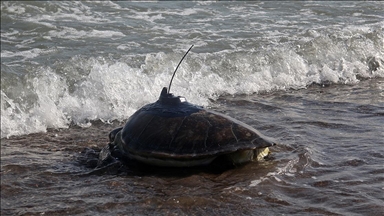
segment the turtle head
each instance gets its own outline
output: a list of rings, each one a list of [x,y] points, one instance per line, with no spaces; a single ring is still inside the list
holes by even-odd
[[[186,101],[185,97],[179,96],[175,96],[171,93],[168,93],[168,91],[167,87],[163,87],[159,98],[159,102],[162,104],[169,105],[175,105],[186,102]]]

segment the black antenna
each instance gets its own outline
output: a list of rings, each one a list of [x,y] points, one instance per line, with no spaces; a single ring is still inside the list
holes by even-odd
[[[170,90],[172,82],[173,79],[177,70],[181,63],[188,53],[192,48],[194,45],[192,45],[184,55],[177,66],[170,81],[169,87],[168,88],[168,92],[167,94],[171,93],[170,92]]]

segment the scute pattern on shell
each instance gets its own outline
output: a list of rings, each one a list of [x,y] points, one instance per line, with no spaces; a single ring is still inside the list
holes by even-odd
[[[125,151],[134,154],[152,157],[169,157],[178,158],[203,157],[228,153],[239,150],[260,148],[274,145],[269,141],[256,130],[249,126],[228,116],[208,110],[202,109],[201,110],[186,116],[176,117],[154,115],[145,111],[137,112],[129,119],[122,132],[122,144]]]

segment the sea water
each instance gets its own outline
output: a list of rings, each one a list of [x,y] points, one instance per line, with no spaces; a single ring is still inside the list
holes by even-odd
[[[384,215],[384,128],[384,30],[383,2],[145,2],[1,2],[1,210],[3,215],[58,214],[204,214],[251,214],[278,215],[287,214],[308,215]],[[93,170],[77,162],[84,148],[101,148],[106,145],[109,131],[124,124],[127,118],[144,105],[156,101],[162,88],[168,85],[173,72],[180,59],[193,43],[193,48],[179,68],[173,81],[171,93],[185,97],[190,102],[227,114],[252,126],[264,134],[278,139],[279,145],[272,148],[272,159],[261,163],[252,163],[218,174],[199,172],[184,173],[130,172],[107,175],[83,175]]]

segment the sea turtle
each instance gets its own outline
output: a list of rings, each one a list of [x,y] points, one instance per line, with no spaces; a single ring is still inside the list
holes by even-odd
[[[169,92],[170,86],[168,90],[165,86],[162,90],[159,99],[154,103],[148,104],[137,111],[128,119],[124,127],[117,128],[109,134],[110,143],[100,152],[99,159],[99,166],[110,159],[133,159],[150,165],[172,167],[189,167],[209,164],[217,158],[233,164],[239,164],[254,160],[260,160],[269,154],[269,149],[267,148],[275,144],[270,138],[264,136],[255,129],[248,125],[226,115],[187,102],[185,98],[180,96],[175,96]]]

